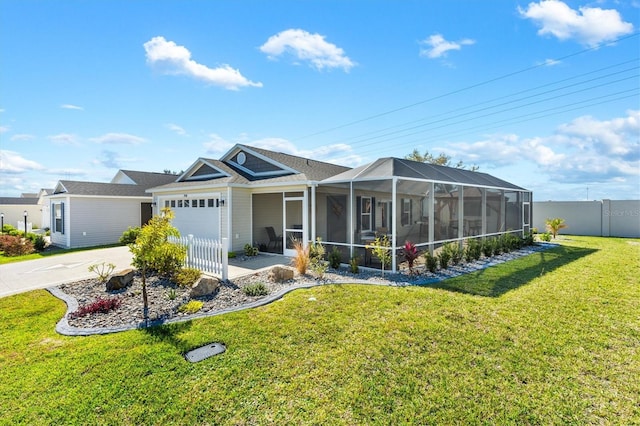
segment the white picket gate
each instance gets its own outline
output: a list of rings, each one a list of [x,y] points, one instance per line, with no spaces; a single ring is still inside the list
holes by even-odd
[[[222,238],[222,241],[194,237],[191,233],[187,236],[179,237],[168,237],[171,243],[184,245],[187,249],[187,253],[185,262],[185,266],[195,268],[205,272],[221,276],[223,280],[228,280],[228,255],[227,238]]]

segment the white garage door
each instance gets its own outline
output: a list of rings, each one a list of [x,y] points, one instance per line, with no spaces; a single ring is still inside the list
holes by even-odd
[[[173,226],[179,230],[181,236],[186,236],[190,234],[197,238],[220,239],[220,204],[219,197],[208,197],[206,198],[192,198],[172,199],[164,200],[164,205],[171,208],[175,216],[173,222]]]

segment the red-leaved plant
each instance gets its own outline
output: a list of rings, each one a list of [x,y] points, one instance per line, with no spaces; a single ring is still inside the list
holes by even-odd
[[[95,313],[107,313],[112,310],[116,309],[121,306],[121,301],[118,297],[110,298],[101,298],[99,297],[93,302],[89,304],[82,306],[77,310],[69,315],[73,319],[81,317]]]
[[[406,241],[403,250],[403,255],[405,260],[407,261],[410,274],[413,274],[413,269],[415,261],[419,256],[420,254],[414,243],[410,242],[411,241]]]

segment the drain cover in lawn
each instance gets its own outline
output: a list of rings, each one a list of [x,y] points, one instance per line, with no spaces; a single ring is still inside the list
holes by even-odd
[[[201,361],[215,355],[225,352],[226,348],[223,343],[213,343],[192,350],[186,353],[185,358],[189,361],[193,363]]]

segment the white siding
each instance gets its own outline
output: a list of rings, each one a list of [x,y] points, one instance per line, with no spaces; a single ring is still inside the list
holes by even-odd
[[[249,189],[241,188],[233,188],[231,194],[231,211],[225,208],[227,214],[232,214],[231,233],[229,239],[232,251],[239,251],[243,250],[245,244],[254,244],[252,230],[252,217],[251,213],[252,209],[251,192]]]
[[[64,202],[64,234],[57,232],[51,232],[51,239],[53,244],[69,248],[86,247],[118,243],[119,239],[124,231],[129,227],[140,226],[141,212],[141,203],[149,201],[141,198],[133,199],[111,198],[76,197],[57,197],[49,199],[51,203],[57,203]]]

